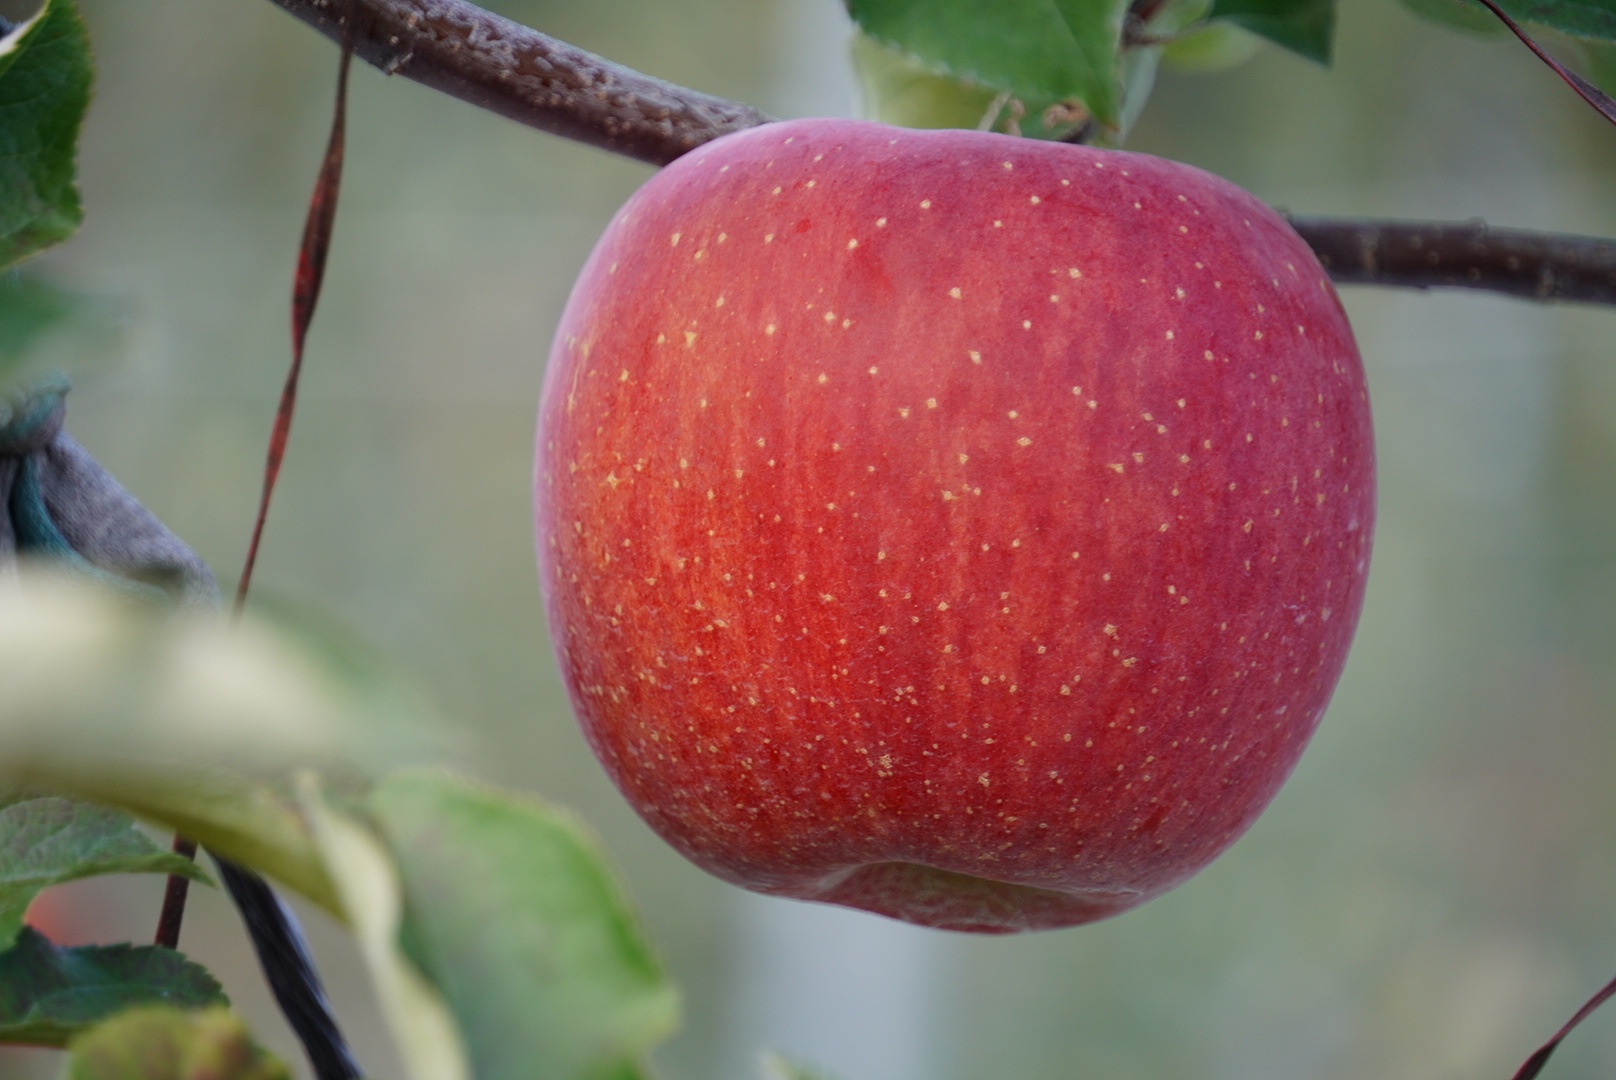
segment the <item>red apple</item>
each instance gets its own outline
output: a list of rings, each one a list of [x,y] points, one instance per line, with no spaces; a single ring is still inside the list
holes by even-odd
[[[621,209],[580,276],[555,340],[541,405],[536,474],[537,534],[548,612],[566,682],[589,742],[644,820],[695,863],[749,890],[848,905],[932,926],[993,933],[1073,925],[1121,912],[1186,880],[1251,824],[1293,767],[1338,680],[1361,604],[1374,510],[1372,441],[1364,378],[1349,327],[1327,278],[1303,242],[1256,198],[1198,169],[1145,156],[962,131],[918,132],[841,119],[765,125],[712,143],[665,168]]]

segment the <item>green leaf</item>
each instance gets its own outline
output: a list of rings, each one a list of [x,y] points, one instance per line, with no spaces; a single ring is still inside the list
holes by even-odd
[[[0,40],[0,269],[68,238],[83,219],[75,180],[78,131],[89,103],[93,69],[86,30],[71,0],[46,0],[41,12]]]
[[[299,777],[302,807],[333,880],[347,924],[352,928],[409,1080],[471,1080],[472,1075],[460,1031],[442,995],[400,948],[405,902],[398,868],[383,839],[352,815],[333,809],[311,773]]]
[[[315,768],[352,779],[381,773],[429,722],[409,685],[347,644],[249,617],[233,627],[220,615],[165,611],[94,587],[83,580],[31,573],[0,588],[0,783],[62,794],[116,807],[174,829],[224,856],[282,882],[342,918],[343,906],[290,783],[296,769]]]
[[[1510,33],[1504,23],[1483,7],[1465,0],[1401,0],[1404,7],[1428,20],[1485,37],[1494,37]]]
[[[763,1055],[762,1066],[764,1080],[833,1080],[832,1075],[822,1069],[793,1060],[771,1051]]]
[[[460,1023],[478,1080],[604,1080],[639,1076],[644,1054],[677,1025],[678,1000],[593,838],[571,816],[548,805],[441,773],[408,772],[387,780],[369,800],[401,870],[406,896],[404,950],[441,991]]]
[[[1335,24],[1335,0],[1215,0],[1209,17],[1214,20],[1226,20],[1253,32],[1320,64],[1328,65],[1331,59]]]
[[[218,983],[206,970],[176,951],[158,946],[113,945],[66,948],[55,946],[33,929],[24,926],[11,949],[0,954],[0,1042],[61,1046],[77,1033],[134,1005],[163,1004],[194,1008],[227,1003]]]
[[[124,298],[111,294],[93,294],[63,287],[31,265],[0,272],[0,396],[12,396],[18,389],[47,380],[57,369],[66,368],[77,377],[124,354],[122,335],[129,310]]]
[[[0,273],[0,388],[10,382],[12,373],[33,348],[52,331],[70,323],[84,309],[82,299],[33,275],[25,276],[19,272]]]
[[[159,847],[124,813],[59,797],[17,795],[0,798],[0,950],[12,947],[30,901],[48,886],[98,875],[121,873],[152,873],[177,874],[212,884],[207,874],[193,861]]]
[[[1250,58],[1260,47],[1259,39],[1247,30],[1229,22],[1206,23],[1177,37],[1163,49],[1161,58],[1163,63],[1176,70],[1191,73],[1207,73],[1225,70],[1241,63]]]
[[[1605,93],[1616,96],[1616,45],[1588,40],[1577,40],[1576,45],[1584,58],[1584,75]]]
[[[989,115],[999,94],[990,88],[935,71],[902,52],[857,32],[850,43],[853,66],[868,113],[867,118],[898,126],[925,129],[978,127]]]
[[[1033,113],[1033,102],[1079,102],[1106,128],[1121,129],[1123,108],[1123,75],[1119,47],[1127,0],[846,0],[849,12],[864,34],[949,76],[1015,96]]]
[[[1498,6],[1518,22],[1526,22],[1549,26],[1575,36],[1605,41],[1616,41],[1616,0],[1497,0]]]
[[[240,1018],[221,1007],[189,1012],[170,1007],[154,1006],[126,1011],[74,1039],[65,1080],[291,1080],[287,1066],[254,1043]]]

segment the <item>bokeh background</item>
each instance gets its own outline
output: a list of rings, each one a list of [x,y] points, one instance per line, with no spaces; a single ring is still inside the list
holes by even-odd
[[[457,763],[495,781],[573,805],[600,831],[686,997],[685,1029],[656,1055],[666,1080],[743,1080],[767,1043],[855,1080],[1366,1080],[1507,1077],[1616,967],[1616,311],[1458,294],[1347,289],[1377,411],[1382,501],[1371,585],[1356,650],[1323,727],[1290,784],[1250,834],[1201,877],[1141,910],[1093,927],[1014,939],[972,939],[904,927],[869,916],[747,896],[694,870],[648,833],[605,781],[573,726],[543,628],[530,543],[530,428],[549,339],[572,278],[606,219],[651,169],[528,130],[371,69],[355,67],[343,201],[289,456],[260,562],[259,590],[345,623],[419,679],[458,727]],[[81,160],[86,227],[38,267],[91,299],[86,319],[46,348],[77,379],[68,419],[73,434],[233,584],[254,510],[266,435],[287,360],[287,297],[302,215],[328,125],[337,49],[264,0],[82,0],[100,67]],[[1421,22],[1391,0],[1343,2],[1336,65],[1328,71],[1266,46],[1245,66],[1214,76],[1164,75],[1129,147],[1193,162],[1297,212],[1432,217],[1616,236],[1616,135],[1510,38],[1468,36]],[[494,10],[647,72],[788,116],[854,113],[845,18],[837,0],[494,0]],[[303,1067],[260,982],[232,908],[202,889],[182,944],[218,971],[266,1041]],[[328,920],[309,912],[310,933],[358,1053],[375,1076],[398,1075],[354,952]],[[148,938],[161,882],[131,878],[71,885],[57,899],[87,941]],[[1616,1013],[1576,1033],[1545,1075],[1588,1078],[1616,1072]],[[54,1077],[54,1053],[0,1053],[0,1077]]]

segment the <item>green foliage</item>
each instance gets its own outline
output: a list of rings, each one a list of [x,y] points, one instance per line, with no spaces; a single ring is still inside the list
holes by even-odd
[[[0,781],[86,796],[171,827],[323,904],[354,931],[412,1080],[470,1080],[538,1076],[553,1080],[635,1080],[648,1047],[676,1023],[676,998],[594,843],[570,817],[549,807],[438,773],[404,773],[365,795],[365,775],[378,776],[389,755],[369,748],[392,725],[408,739],[420,724],[411,695],[396,675],[371,665],[351,643],[329,651],[330,634],[288,633],[250,618],[234,628],[218,618],[167,612],[72,581],[26,575],[0,594]],[[0,828],[12,822],[17,913],[39,883],[104,869],[167,869],[167,863],[118,816],[59,799],[18,799],[0,806]],[[25,970],[126,972],[150,950],[56,950],[25,928],[15,953],[36,957]],[[44,1029],[19,1005],[31,1039],[61,1041],[71,1028]],[[30,976],[16,1000],[31,1002],[38,979]]]
[[[53,285],[36,276],[13,271],[9,273],[0,272],[0,388],[5,387],[30,351],[51,332],[70,323],[82,314],[85,305],[82,298]]]
[[[1331,58],[1335,23],[1335,0],[1215,0],[1210,15],[1211,19],[1232,22],[1318,63],[1328,64]]]
[[[352,930],[368,969],[384,1015],[402,1057],[409,1080],[472,1080],[468,1056],[456,1022],[441,994],[403,953],[400,940],[404,917],[404,896],[398,868],[382,837],[358,817],[335,808],[312,774],[304,773],[299,784],[303,810],[340,899],[342,915]]]
[[[406,952],[441,991],[459,1021],[478,1080],[524,1080],[535,1075],[560,1080],[614,1080],[642,1075],[636,1067],[650,1046],[674,1029],[678,1010],[676,993],[644,940],[635,917],[592,837],[569,815],[550,806],[441,773],[410,772],[393,777],[378,787],[370,802],[401,871],[406,900],[403,941]]]
[[[777,1053],[771,1052],[764,1055],[762,1066],[763,1080],[836,1080],[828,1072],[785,1057]]]
[[[287,1067],[254,1043],[240,1019],[222,1007],[187,1012],[173,1007],[150,1006],[127,1011],[75,1038],[65,1080],[291,1080]]]
[[[83,218],[75,182],[75,168],[78,131],[89,102],[93,70],[86,30],[71,0],[46,0],[41,12],[0,41],[0,269],[69,237]]]
[[[1402,0],[1403,5],[1411,11],[1427,19],[1457,29],[1483,36],[1491,37],[1507,34],[1508,30],[1504,23],[1488,10],[1470,0]]]
[[[1518,22],[1532,23],[1547,26],[1575,36],[1606,41],[1616,41],[1616,0],[1497,0],[1498,6]]]
[[[0,954],[0,1042],[61,1046],[80,1032],[134,1005],[162,1004],[193,1008],[227,1003],[218,983],[207,971],[178,952],[158,946],[113,945],[66,948],[56,946],[30,927],[23,927],[10,950]]]
[[[1575,43],[1584,60],[1583,72],[1588,79],[1607,94],[1616,95],[1616,45],[1588,40],[1579,40]]]
[[[1515,21],[1538,27],[1548,27],[1590,42],[1616,42],[1616,0],[1497,0],[1499,7]],[[1405,6],[1421,16],[1451,27],[1491,36],[1509,32],[1497,16],[1473,0],[1402,0]]]
[[[1229,22],[1213,22],[1191,29],[1164,47],[1162,53],[1163,63],[1183,72],[1206,73],[1224,70],[1248,59],[1260,45],[1258,37],[1241,27]]]
[[[124,809],[182,832],[218,853],[273,877],[337,914],[343,909],[292,789],[291,776],[299,767],[318,767],[339,776],[379,775],[428,724],[406,680],[367,663],[354,647],[251,617],[233,628],[221,617],[164,611],[72,580],[30,575],[0,594],[0,747],[0,782],[68,794]]]
[[[195,880],[210,881],[206,873],[191,860],[160,848],[123,813],[59,797],[17,795],[0,797],[0,950],[12,947],[29,904],[42,888],[101,874],[142,873],[182,874]]]
[[[847,0],[848,10],[864,34],[945,75],[992,90],[991,94],[1002,91],[1023,102],[1030,116],[1039,114],[1047,105],[1062,102],[1084,106],[1105,128],[1120,129],[1123,125],[1124,70],[1119,47],[1127,0]],[[1036,125],[1028,124],[1027,132],[1034,135]]]
[[[999,94],[991,88],[958,79],[928,67],[902,51],[885,45],[863,34],[855,34],[851,47],[854,69],[859,81],[862,98],[878,114],[868,117],[899,126],[915,128],[975,128],[984,122],[999,119],[992,111]]]

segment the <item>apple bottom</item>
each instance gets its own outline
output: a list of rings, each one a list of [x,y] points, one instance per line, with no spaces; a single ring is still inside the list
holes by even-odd
[[[858,909],[933,928],[975,933],[1002,934],[1054,929],[1096,921],[1121,913],[1147,898],[1136,890],[1065,892],[999,881],[911,862],[892,861],[864,865],[841,871],[808,886],[762,888],[744,885],[770,895],[835,904]]]

